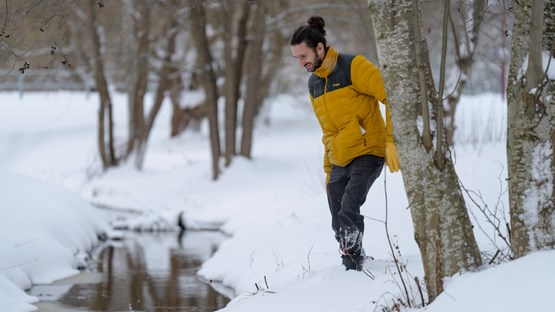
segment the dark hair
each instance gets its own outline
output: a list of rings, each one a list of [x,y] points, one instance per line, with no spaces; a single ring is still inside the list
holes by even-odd
[[[291,38],[290,45],[297,45],[303,43],[304,41],[309,48],[315,49],[318,43],[323,43],[324,47],[328,46],[325,38],[326,32],[324,28],[325,27],[325,23],[323,18],[319,16],[313,16],[308,19],[308,25],[303,25],[296,29]]]

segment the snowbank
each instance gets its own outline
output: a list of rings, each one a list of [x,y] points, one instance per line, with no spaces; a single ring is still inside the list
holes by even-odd
[[[189,228],[218,228],[231,236],[203,266],[199,274],[208,281],[219,282],[234,289],[235,299],[222,311],[316,311],[323,312],[380,310],[402,296],[382,222],[387,218],[393,241],[400,249],[408,280],[415,276],[423,279],[422,265],[413,235],[412,223],[401,175],[383,172],[372,188],[361,211],[366,217],[364,247],[375,259],[366,265],[371,275],[343,270],[331,228],[324,186],[321,133],[306,96],[298,100],[289,95],[274,98],[260,120],[269,120],[268,124],[259,124],[254,138],[252,159],[235,158],[231,166],[223,169],[219,181],[211,181],[211,161],[205,123],[197,133],[189,132],[169,140],[170,105],[164,105],[149,143],[143,171],[137,171],[127,164],[100,176],[90,175],[97,163],[95,136],[97,97],[92,93],[89,99],[83,94],[60,93],[56,94],[27,94],[22,98],[7,94],[0,103],[0,166],[49,183],[45,184],[10,174],[0,174],[0,226],[4,234],[0,242],[0,310],[29,311],[35,298],[27,297],[21,290],[33,283],[48,282],[75,272],[76,262],[96,241],[96,234],[106,228],[105,221],[79,198],[51,185],[62,185],[97,205],[142,213],[141,217],[124,224],[134,229],[173,229],[180,214]],[[555,251],[545,251],[495,267],[484,266],[481,271],[453,277],[446,284],[446,291],[426,310],[431,311],[550,311],[550,282],[555,279]],[[464,96],[457,112],[457,149],[454,155],[459,176],[467,189],[477,192],[491,208],[507,209],[505,145],[505,103],[496,95]],[[494,251],[488,238],[496,235],[472,206],[475,222],[483,225],[474,229],[481,251]],[[116,137],[125,139],[125,96],[114,95]],[[411,281],[411,295],[420,303],[417,289]],[[41,118],[28,119],[29,110]]]
[[[23,291],[33,284],[48,283],[78,273],[77,268],[83,266],[89,257],[88,253],[98,241],[98,235],[108,230],[108,225],[98,212],[79,196],[60,187],[8,172],[0,172],[0,229],[2,229],[2,238],[0,242],[0,299],[0,311],[32,311],[37,309],[31,304],[38,299],[29,296]]]

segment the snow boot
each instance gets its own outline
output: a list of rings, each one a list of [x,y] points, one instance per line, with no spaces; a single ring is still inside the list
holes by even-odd
[[[365,258],[360,255],[352,255],[348,254],[346,255],[342,255],[342,263],[346,270],[353,270],[360,271],[363,269],[363,265]]]

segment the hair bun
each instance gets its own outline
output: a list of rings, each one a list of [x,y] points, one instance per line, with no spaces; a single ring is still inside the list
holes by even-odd
[[[320,16],[313,16],[308,19],[308,25],[311,27],[317,29],[324,37],[326,34],[326,32],[324,28],[325,27],[325,23],[324,19]]]

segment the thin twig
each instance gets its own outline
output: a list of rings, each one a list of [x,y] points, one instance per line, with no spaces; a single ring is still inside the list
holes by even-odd
[[[374,221],[382,223],[385,223],[385,221],[381,220],[371,217],[367,216],[368,215],[361,214],[363,217],[368,219]]]
[[[500,253],[501,251],[498,249],[497,251],[489,262],[488,264],[491,265]]]
[[[371,279],[374,280],[375,278],[375,276],[367,269],[362,269],[361,271],[367,276]]]
[[[311,265],[310,258],[311,252],[314,246],[314,243],[313,243],[309,250],[307,257],[308,265],[308,270],[310,273],[311,269]]]
[[[422,303],[422,307],[426,306],[426,302],[425,302],[422,290],[419,279],[417,278],[419,277],[415,277],[414,279],[416,283],[421,299]]]
[[[503,240],[507,247],[511,248],[511,244],[508,240],[503,234],[498,224],[500,223],[500,219],[490,211],[487,205],[484,201],[481,195],[475,192],[469,190],[464,186],[463,182],[459,179],[459,183],[462,190],[466,193],[468,197],[471,201],[483,214],[486,219],[486,221],[492,225],[497,235]],[[482,231],[495,246],[500,249],[495,242],[485,231],[478,222],[477,222],[478,226]],[[485,206],[481,206],[474,198],[474,196],[480,199]],[[474,215],[470,209],[471,213],[477,221],[478,220]],[[496,223],[494,219],[497,221]]]
[[[408,292],[408,290],[401,272],[402,272],[399,266],[398,260],[395,253],[391,240],[388,227],[388,203],[387,182],[387,178],[386,180],[387,173],[384,165],[384,185],[385,207],[385,220],[384,225],[387,238],[388,242],[394,261],[396,267],[405,292],[407,303],[409,307],[412,307],[410,303],[410,298]]]

